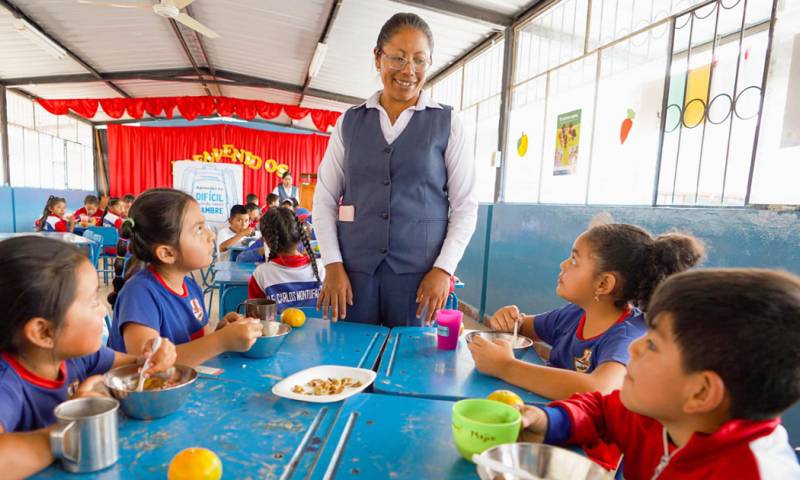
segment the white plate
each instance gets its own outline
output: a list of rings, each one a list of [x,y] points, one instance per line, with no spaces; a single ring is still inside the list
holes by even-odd
[[[272,388],[272,393],[280,397],[307,402],[322,403],[338,402],[361,392],[373,383],[376,377],[376,372],[366,369],[342,366],[328,365],[322,365],[298,372],[282,380]],[[314,379],[342,378],[347,377],[363,384],[359,387],[347,387],[342,393],[334,395],[307,395],[295,393],[291,390],[296,384],[308,388],[305,384]]]

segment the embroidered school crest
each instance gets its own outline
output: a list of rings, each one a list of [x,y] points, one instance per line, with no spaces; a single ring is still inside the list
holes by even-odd
[[[202,306],[197,298],[192,298],[190,303],[191,303],[192,310],[195,317],[198,321],[202,323],[204,316],[204,314]]]
[[[575,371],[583,373],[587,373],[591,365],[591,359],[592,353],[591,349],[585,349],[582,356],[574,358],[574,367]]]

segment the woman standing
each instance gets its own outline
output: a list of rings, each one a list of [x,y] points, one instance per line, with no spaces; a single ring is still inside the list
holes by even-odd
[[[286,171],[282,176],[282,183],[275,187],[272,193],[279,196],[279,205],[283,203],[284,201],[293,199],[298,200],[297,186],[293,186],[293,178],[290,172]]]
[[[419,16],[407,12],[393,15],[382,27],[372,55],[384,87],[364,103],[347,111],[337,122],[319,170],[314,200],[315,227],[327,275],[318,302],[326,319],[330,307],[333,319],[390,326],[418,325],[430,322],[436,310],[442,308],[449,293],[450,280],[475,228],[477,216],[474,158],[465,138],[460,119],[451,107],[433,102],[422,89],[432,62],[433,38],[430,28]]]

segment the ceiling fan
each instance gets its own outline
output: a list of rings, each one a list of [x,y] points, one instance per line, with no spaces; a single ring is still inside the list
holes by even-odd
[[[196,0],[160,0],[160,3],[153,4],[151,3],[121,3],[105,2],[89,0],[77,0],[78,3],[99,6],[120,8],[143,9],[151,9],[155,14],[168,19],[172,19],[210,38],[218,38],[219,35],[187,14],[180,11]]]

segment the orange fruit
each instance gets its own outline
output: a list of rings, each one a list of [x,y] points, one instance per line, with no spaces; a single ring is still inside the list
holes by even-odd
[[[168,473],[168,480],[220,480],[222,476],[222,463],[218,456],[212,451],[204,448],[194,447],[185,449],[174,456],[169,466]]]
[[[524,403],[519,395],[509,390],[496,390],[490,394],[487,398],[490,400],[492,400],[507,404],[513,407],[521,406],[525,404]]]
[[[295,308],[287,308],[282,312],[281,317],[281,321],[289,325],[294,328],[303,326],[306,320],[306,315],[302,310]]]

